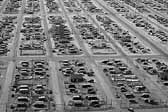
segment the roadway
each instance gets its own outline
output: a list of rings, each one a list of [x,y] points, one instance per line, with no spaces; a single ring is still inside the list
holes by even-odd
[[[114,101],[112,102],[113,106],[117,107],[115,99],[113,94],[110,93],[112,93],[110,88],[106,82],[105,84],[106,80],[103,80],[105,79],[101,77],[104,76],[100,74],[103,74],[102,71],[97,71],[96,67],[97,67],[95,60],[95,58],[94,58],[89,54],[84,45],[84,42],[75,28],[75,27],[72,23],[67,15],[67,11],[66,13],[64,6],[63,8],[63,2],[62,4],[60,0],[60,3],[62,6],[65,16],[67,19],[70,25],[74,32],[77,36],[75,37],[79,37],[75,39],[77,39],[80,46],[83,50],[85,54],[87,62],[89,63],[96,72],[96,75],[95,73],[97,80],[98,78],[98,84],[99,82],[101,86],[107,97],[108,101],[107,101],[108,103],[112,101],[110,100]],[[82,9],[82,10],[85,14],[87,12],[82,8],[83,7],[79,5]]]
[[[132,11],[133,12],[135,12],[135,14],[138,14],[142,16],[142,18],[143,16],[145,20],[152,24],[159,29],[167,33],[168,33],[168,29],[159,23],[155,21],[157,20],[153,21],[148,15],[151,14],[155,15],[156,13],[157,15],[159,14],[155,12],[157,11],[150,10],[152,9],[148,7],[150,6],[145,5],[145,7],[152,13],[142,13],[140,12],[135,8],[125,3],[120,1],[121,0],[117,0],[120,2],[118,3],[122,3],[124,7],[125,7]]]
[[[15,69],[15,58],[17,53],[16,52],[18,51],[16,51],[18,43],[19,37],[20,29],[22,22],[23,11],[25,6],[25,0],[23,0],[21,9],[18,15],[18,20],[16,33],[14,34],[15,36],[14,43],[11,51],[13,55],[11,56],[13,57],[4,57],[0,58],[0,60],[4,60],[4,59],[8,61],[9,61],[7,70],[6,75],[6,77],[3,88],[2,89],[2,93],[0,99],[0,103],[1,107],[0,108],[0,112],[5,112],[7,107],[8,101],[8,93],[10,90],[10,86],[12,81],[12,77]],[[0,13],[2,14],[2,10],[4,10],[4,9],[7,4],[8,0],[4,1],[4,3]]]

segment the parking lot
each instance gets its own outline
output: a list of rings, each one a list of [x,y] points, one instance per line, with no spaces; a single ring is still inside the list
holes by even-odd
[[[11,52],[12,46],[14,42],[15,34],[17,26],[17,16],[2,16],[1,21],[0,19],[1,23],[1,35],[2,35],[0,40],[1,40],[0,50],[0,54],[2,57],[7,56],[11,56]]]
[[[84,43],[86,47],[90,53],[90,54],[95,55],[111,55],[109,54],[114,55],[118,54],[117,53],[114,49],[113,45],[109,42],[108,41],[106,38],[95,25],[91,24],[93,23],[89,21],[90,20],[86,18],[88,17],[83,15],[82,16],[77,15],[73,15],[72,18],[72,20],[75,25],[76,29],[80,30],[79,31],[79,34],[85,43]]]
[[[168,106],[168,46],[168,18],[168,6],[166,0],[0,0],[0,112],[81,112],[85,111],[96,112],[153,112],[158,111],[163,112],[167,112]]]
[[[52,52],[57,55],[81,55],[83,54],[82,51],[79,46],[77,42],[76,44],[75,36],[70,28],[64,17],[60,16],[50,16],[48,17],[49,31],[50,35],[52,44]]]
[[[115,97],[119,99],[120,99],[120,103],[121,107],[125,108],[126,107],[140,108],[154,106],[156,107],[161,105],[159,101],[155,95],[155,93],[150,92],[150,91],[144,84],[137,74],[132,70],[125,60],[121,59],[107,59],[96,62],[102,66],[102,71],[103,71],[105,76],[107,76],[110,80],[112,86],[115,91]]]
[[[46,37],[44,31],[44,27],[40,16],[30,17],[32,16],[24,16],[24,20],[23,20],[20,36],[19,54],[17,54],[21,56],[30,55],[44,55],[48,54],[46,52]]]
[[[7,111],[11,112],[16,111],[25,111],[29,112],[43,110],[50,112],[48,111],[54,111],[55,109],[55,103],[54,99],[53,94],[49,80],[51,74],[49,69],[48,62],[47,62],[44,60],[24,60],[17,62],[13,75],[12,80],[12,82],[10,88]]]
[[[85,60],[81,60],[75,59],[77,60],[63,60],[59,61],[59,63],[60,69],[59,69],[62,81],[60,82],[63,82],[64,90],[64,99],[66,107],[66,109],[82,110],[83,109],[88,110],[86,109],[93,110],[98,108],[101,109],[108,108],[110,107],[106,106],[107,102],[107,96],[103,92],[100,85],[99,84],[98,80],[96,80],[96,78],[95,73],[91,67],[92,66],[83,61]]]
[[[2,61],[1,59],[0,64],[0,96],[2,93],[2,89],[4,85],[3,86],[5,79],[8,66],[8,62]]]

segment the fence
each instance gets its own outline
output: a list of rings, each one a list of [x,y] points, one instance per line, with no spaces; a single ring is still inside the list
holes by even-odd
[[[7,109],[7,104],[0,104],[0,112],[8,112]]]
[[[112,104],[112,101],[111,103],[107,103],[103,105],[100,107],[95,107],[95,108],[87,106],[83,107],[77,107],[71,106],[64,104],[56,104],[55,107],[55,112],[63,112],[61,111],[68,112],[76,112],[91,111],[98,111],[103,112],[107,110],[112,110],[114,112],[119,112],[117,111],[121,112],[115,108]],[[159,105],[143,105],[135,106],[123,101],[122,99],[122,103],[120,100],[120,107],[124,109],[132,107],[132,108],[137,109],[146,109],[161,108],[168,108],[168,100],[163,102],[164,101],[158,101],[159,103]],[[10,104],[0,104],[0,112],[13,112],[15,111],[12,111],[11,106]],[[53,112],[53,110],[49,110],[49,109],[45,112]],[[28,110],[27,112],[29,112]],[[31,110],[30,112],[32,112]]]
[[[130,107],[138,109],[145,109],[158,108],[168,108],[168,100],[165,101],[157,100],[154,101],[158,103],[156,104],[151,105],[153,104],[143,103],[136,105],[132,104],[125,100],[121,100],[120,103],[120,107],[123,108],[130,108]]]
[[[113,104],[105,104],[100,107],[96,107],[98,108],[94,107],[96,108],[90,107],[89,106],[83,107],[76,107],[72,106],[74,107],[71,106],[71,107],[67,105],[64,105],[64,108],[65,112],[73,112],[78,111],[76,112],[83,111],[104,111],[102,110],[106,111],[104,110],[109,110],[113,108],[112,105]]]
[[[101,111],[105,110],[103,111],[107,110],[111,110],[112,108],[112,103],[108,103],[110,104],[104,104],[100,107],[94,108],[88,107],[90,106],[86,107],[88,106],[84,107],[81,107],[77,108],[79,107],[69,106],[65,104],[56,104],[55,106],[55,110],[48,108],[45,112],[54,112],[52,111],[57,112],[63,112],[61,111],[68,112],[73,112],[78,111],[76,112],[83,111]],[[15,112],[12,108],[12,104],[10,103],[6,103],[8,104],[0,104],[0,112]],[[29,109],[25,112],[33,112],[31,111],[33,110]]]

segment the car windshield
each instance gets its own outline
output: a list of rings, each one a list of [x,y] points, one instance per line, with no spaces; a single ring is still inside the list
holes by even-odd
[[[35,104],[34,107],[39,108],[45,108],[48,107],[44,104]]]

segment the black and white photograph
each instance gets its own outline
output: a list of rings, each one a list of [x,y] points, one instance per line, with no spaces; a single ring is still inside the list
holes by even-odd
[[[168,0],[0,0],[0,112],[168,112]]]

